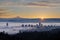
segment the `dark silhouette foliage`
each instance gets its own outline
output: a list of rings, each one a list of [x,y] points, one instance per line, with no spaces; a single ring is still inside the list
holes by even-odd
[[[19,33],[12,35],[8,35],[6,32],[6,34],[3,32],[0,33],[0,40],[60,40],[60,29],[56,29],[49,31],[37,32],[27,32]]]

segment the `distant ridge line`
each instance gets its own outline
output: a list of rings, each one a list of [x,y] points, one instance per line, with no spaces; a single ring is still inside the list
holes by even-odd
[[[0,22],[41,22],[39,21],[44,22],[60,22],[60,18],[46,18],[42,20],[44,21],[41,21],[41,18],[0,18]]]

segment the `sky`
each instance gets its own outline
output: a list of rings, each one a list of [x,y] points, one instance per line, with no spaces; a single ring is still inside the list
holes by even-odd
[[[60,0],[0,0],[0,18],[11,18],[19,16],[19,17],[26,18],[60,18]]]

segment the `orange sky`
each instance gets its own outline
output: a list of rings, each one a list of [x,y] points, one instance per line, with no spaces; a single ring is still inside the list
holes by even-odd
[[[46,18],[60,18],[60,0],[54,0],[56,1],[52,0],[44,0],[46,1],[42,0],[26,0],[28,1],[24,0],[0,0],[0,18],[11,18],[19,16],[19,17],[26,18],[43,18],[41,17]]]

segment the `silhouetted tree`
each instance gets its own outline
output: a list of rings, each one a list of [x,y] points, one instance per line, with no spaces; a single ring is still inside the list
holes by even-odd
[[[24,27],[24,24],[20,25],[23,27]]]
[[[28,27],[26,24],[25,27]]]
[[[30,25],[29,23],[28,27],[32,26]]]
[[[30,26],[33,27],[33,25]]]

